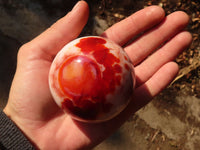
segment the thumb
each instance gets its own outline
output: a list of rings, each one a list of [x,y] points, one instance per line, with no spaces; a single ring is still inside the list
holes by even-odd
[[[89,9],[88,4],[84,1],[79,1],[74,7],[67,15],[60,19],[49,28],[37,37],[30,42],[24,45],[21,49],[25,49],[25,50],[29,49],[29,51],[34,51],[34,54],[39,54],[44,53],[42,54],[47,54],[46,56],[50,57],[55,56],[60,49],[66,44],[77,37],[81,32],[87,22],[89,14]]]

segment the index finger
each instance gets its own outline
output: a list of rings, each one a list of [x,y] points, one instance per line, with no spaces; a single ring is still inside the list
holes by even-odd
[[[163,9],[161,7],[157,6],[149,6],[137,12],[125,19],[120,22],[115,24],[104,32],[102,35],[102,36],[110,39],[122,46],[138,34],[144,31],[149,29],[160,22],[165,17],[165,13]]]

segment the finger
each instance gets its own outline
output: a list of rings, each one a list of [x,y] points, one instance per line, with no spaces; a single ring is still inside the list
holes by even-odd
[[[177,74],[179,69],[177,64],[173,62],[169,62],[160,68],[147,82],[143,84],[135,90],[135,94],[132,102],[129,107],[135,108],[134,109],[133,111],[135,112],[139,109],[147,104],[152,98],[158,94],[171,83],[171,82]]]
[[[135,36],[140,33],[150,28],[158,23],[163,19],[165,15],[164,11],[161,7],[155,6],[149,6],[151,7],[144,8],[144,9],[137,12],[120,22],[118,23],[117,23],[105,31],[102,35],[103,36],[108,38],[121,45],[121,46],[128,42],[130,40]]]
[[[28,49],[34,50],[34,53],[40,53],[43,58],[43,54],[46,57],[52,58],[52,56],[56,55],[59,50],[67,43],[76,38],[80,33],[87,22],[89,11],[87,3],[84,1],[79,1],[74,7],[71,12],[70,12],[65,16],[52,25],[52,26],[40,35],[27,44],[25,45],[30,48]]]
[[[180,33],[173,38],[162,47],[149,57],[139,65],[135,68],[135,73],[137,76],[137,81],[136,86],[140,86],[141,84],[145,82],[162,66],[166,63],[170,61],[173,61],[178,55],[179,54],[189,46],[192,40],[191,34],[185,31],[184,31]]]
[[[134,64],[135,65],[139,63],[151,53],[152,53],[152,51],[156,49],[162,44],[174,36],[179,32],[184,29],[187,25],[189,21],[189,18],[187,14],[183,12],[175,12],[166,17],[166,18],[161,24],[155,27],[148,32],[143,35],[138,39],[131,44],[126,47],[125,50],[131,59]]]

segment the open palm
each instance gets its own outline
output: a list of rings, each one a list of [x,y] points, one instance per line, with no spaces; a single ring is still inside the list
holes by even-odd
[[[134,113],[140,108],[146,104],[156,95],[168,85],[178,72],[178,67],[176,63],[172,62],[176,56],[190,44],[191,40],[191,35],[187,32],[183,30],[187,24],[189,19],[185,13],[181,12],[176,12],[166,17],[162,8],[155,6],[148,7],[136,13],[122,21],[114,25],[101,35],[106,37],[121,45],[130,57],[135,67],[136,79],[136,87],[134,96],[128,107],[119,115],[113,119],[106,122],[93,124],[83,123],[73,120],[56,105],[50,93],[48,83],[48,75],[50,67],[54,57],[62,47],[73,39],[77,38],[87,21],[89,12],[87,3],[81,0],[72,11],[53,25],[43,33],[31,41],[20,48],[18,55],[17,70],[12,85],[8,103],[4,111],[17,125],[33,143],[39,149],[87,149],[93,147],[99,143],[112,133]],[[137,40],[133,38],[138,37]]]

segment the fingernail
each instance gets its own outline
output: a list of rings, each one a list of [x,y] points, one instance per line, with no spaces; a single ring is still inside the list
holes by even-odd
[[[77,10],[75,9],[79,8],[80,4],[80,2],[79,0],[73,8],[72,11]]]

